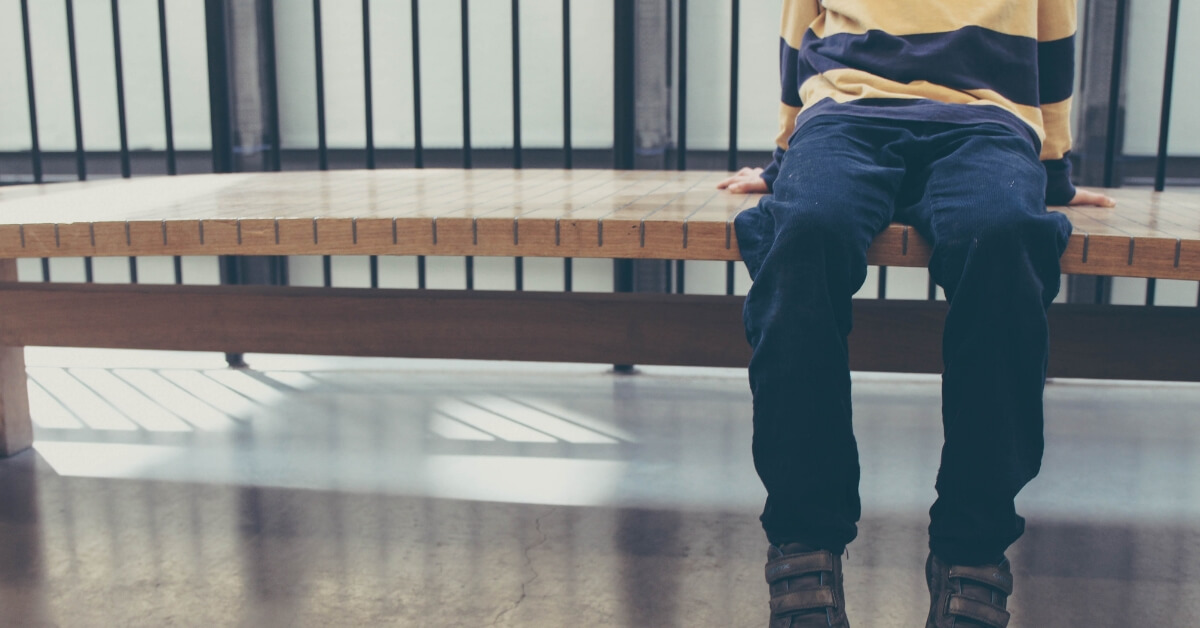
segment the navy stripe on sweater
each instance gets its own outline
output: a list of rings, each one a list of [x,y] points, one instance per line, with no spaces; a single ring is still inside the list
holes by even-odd
[[[902,83],[922,80],[954,89],[991,89],[1014,103],[1032,106],[1040,106],[1038,70],[1039,45],[1034,38],[1009,35],[979,27],[968,26],[952,32],[898,36],[875,30],[862,34],[837,33],[820,39],[810,30],[805,34],[797,63],[797,86],[818,73],[845,68],[860,70],[880,77]]]
[[[801,107],[802,103],[799,94],[799,87],[801,83],[797,82],[801,75],[799,64],[799,51],[791,47],[784,38],[780,36],[780,60],[782,93],[781,98],[782,102],[793,107]]]
[[[1065,100],[1073,94],[1075,62],[1075,36],[1061,39],[1038,44],[1038,61],[1040,97],[1040,104],[1055,103]]]

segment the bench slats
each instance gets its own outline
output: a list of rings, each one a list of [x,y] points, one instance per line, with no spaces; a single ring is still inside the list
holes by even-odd
[[[755,196],[727,194],[714,188],[726,173],[702,172],[573,170],[441,170],[434,169],[201,175],[0,188],[0,258],[150,255],[339,255],[447,255],[739,260],[732,217],[757,201]],[[1200,193],[1111,189],[1117,208],[1064,208],[1076,230],[1063,260],[1064,273],[1200,279]],[[868,256],[872,263],[899,266],[926,266],[930,249],[913,228],[894,224],[876,239]]]

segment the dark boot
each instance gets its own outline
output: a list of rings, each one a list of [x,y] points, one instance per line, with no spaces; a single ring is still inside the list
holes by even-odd
[[[1010,616],[1006,609],[1007,600],[1013,589],[1013,579],[1007,558],[997,565],[967,566],[953,566],[944,564],[931,553],[927,561],[926,575],[931,597],[931,606],[926,628],[1006,628]]]
[[[799,544],[787,544],[777,547],[769,546],[766,577],[770,590],[771,617],[769,628],[850,628],[845,613],[841,560],[841,556],[828,551],[813,551]]]

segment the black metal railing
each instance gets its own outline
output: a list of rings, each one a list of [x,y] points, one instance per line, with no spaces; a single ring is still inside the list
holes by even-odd
[[[395,155],[410,155],[410,167],[425,168],[431,154],[423,140],[420,1],[410,0],[414,143],[410,148],[379,147],[376,140],[375,95],[372,56],[372,0],[362,0],[363,105],[365,110],[365,138],[360,161],[341,158],[357,151],[333,150],[328,146],[322,0],[312,0],[317,142],[314,167],[321,170],[356,161],[371,170],[379,166],[386,150],[388,166],[397,166]],[[472,145],[471,108],[470,0],[460,0],[462,143],[459,151],[437,151],[440,164],[456,153],[460,168],[507,163],[514,168],[555,163],[547,160],[547,148],[528,149],[522,138],[521,0],[511,0],[512,149],[478,149]],[[229,3],[225,0],[204,0],[210,109],[212,173],[238,170],[233,99]],[[612,150],[589,154],[589,164],[607,152],[613,168],[624,169],[647,166],[635,153],[637,3],[633,0],[613,0],[614,120]],[[89,158],[118,160],[120,177],[136,175],[129,142],[119,0],[110,0],[119,147],[115,156],[109,151],[89,151],[85,148],[73,0],[64,0],[74,131],[74,179],[87,180]],[[664,40],[673,86],[674,143],[655,167],[684,170],[699,163],[712,168],[714,151],[691,150],[688,142],[689,0],[667,1],[668,33]],[[1122,184],[1120,165],[1125,158],[1120,147],[1122,76],[1125,63],[1129,0],[1115,0],[1106,121],[1107,134],[1103,146],[1103,184],[1112,187]],[[259,28],[265,125],[263,168],[280,171],[285,167],[280,128],[280,104],[276,62],[275,3],[271,0],[258,0]],[[1168,151],[1180,8],[1179,0],[1171,0],[1166,42],[1166,59],[1153,180],[1155,190],[1164,190],[1171,161]],[[63,179],[64,171],[48,172],[46,155],[41,145],[28,0],[20,0],[30,142],[28,182]],[[741,151],[738,144],[740,32],[743,7],[740,0],[730,0],[729,40],[730,48],[728,143],[722,157],[728,169],[762,158],[766,151]],[[573,145],[571,0],[562,0],[562,101],[563,123],[560,167],[575,168],[578,151]],[[179,172],[171,96],[171,73],[168,55],[168,3],[157,0],[157,17],[165,133],[164,169],[169,176]],[[667,285],[675,292],[684,292],[684,263],[663,265]],[[730,262],[725,269],[726,293],[735,293],[736,266]],[[879,268],[877,297],[887,298],[888,268]],[[514,259],[515,286],[524,287],[524,263]],[[614,278],[616,289],[635,289],[631,274]],[[564,289],[572,290],[572,260],[564,260]],[[378,258],[369,261],[372,287],[379,284]],[[468,287],[474,287],[474,259],[465,259]],[[1152,278],[1147,283],[1146,304],[1155,303],[1156,285]],[[418,286],[426,286],[424,258],[417,261]],[[330,258],[322,263],[325,285],[332,284]],[[614,264],[615,273],[631,273],[633,264]],[[137,281],[136,259],[130,258],[130,277]],[[49,263],[43,262],[43,279],[50,280]],[[936,298],[936,287],[930,282],[926,297]],[[176,259],[176,279],[183,281],[180,261]],[[85,260],[86,277],[92,279],[91,260]],[[0,155],[6,164],[16,164],[15,156]],[[761,11],[757,5],[747,5],[745,11]]]

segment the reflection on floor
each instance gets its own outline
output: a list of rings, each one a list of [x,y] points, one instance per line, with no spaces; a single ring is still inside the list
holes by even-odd
[[[749,397],[741,370],[648,368],[639,376],[614,376],[595,366],[249,356],[253,370],[224,370],[219,355],[30,349],[28,358],[38,441],[34,450],[0,463],[0,622],[5,626],[763,626],[767,618],[762,570],[765,545],[755,518],[763,495],[749,458]],[[1029,532],[1010,553],[1017,573],[1014,628],[1200,626],[1200,385],[1055,382],[1047,390],[1048,450],[1042,475],[1020,497]],[[863,461],[864,521],[846,567],[849,614],[857,627],[921,626],[928,603],[922,578],[926,518],[941,440],[937,378],[856,374],[856,423]]]

